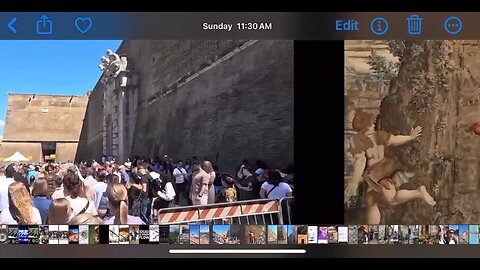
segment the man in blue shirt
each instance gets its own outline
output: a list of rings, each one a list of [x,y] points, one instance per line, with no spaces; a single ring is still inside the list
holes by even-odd
[[[126,167],[124,165],[120,165],[118,168],[120,172],[121,177],[120,178],[120,183],[125,184],[128,182],[129,182],[129,176],[127,172],[126,171]]]

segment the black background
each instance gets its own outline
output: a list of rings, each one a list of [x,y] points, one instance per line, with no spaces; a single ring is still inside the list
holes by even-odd
[[[294,115],[295,182],[295,205],[294,212],[296,224],[343,224],[343,190],[344,138],[343,134],[344,126],[343,90],[344,72],[344,41],[294,41],[294,75],[294,99]]]
[[[99,243],[102,244],[109,244],[109,225],[100,225],[99,228]]]
[[[343,223],[343,62],[343,42],[334,41],[324,42],[295,42],[295,130],[296,196],[295,209],[299,223]],[[26,4],[22,1],[2,1],[2,11],[211,11],[215,10],[226,11],[388,11],[479,11],[475,1],[460,0],[452,1],[351,1],[283,1],[273,0],[261,1],[191,1],[187,4],[181,1],[125,1],[103,2],[87,0],[89,1],[37,1]],[[330,262],[341,268],[377,267],[396,269],[410,267],[422,267],[419,260],[411,261],[377,259],[373,261],[333,260],[321,263],[328,267]],[[451,260],[448,255],[443,259],[437,259],[430,261],[427,267],[432,268],[436,263],[445,267],[453,266],[457,268],[471,264],[470,260]],[[264,268],[273,268],[275,263],[284,263],[279,260],[271,260],[259,264],[249,259],[238,266],[251,268],[255,265]],[[108,262],[109,266],[123,268],[131,267],[125,261],[116,259]],[[101,242],[108,243],[108,226],[101,226],[100,237]],[[104,259],[88,262],[83,259],[77,265],[107,265]],[[57,260],[53,263],[65,266],[78,263],[70,259],[62,261]],[[235,262],[216,259],[214,264],[216,268],[225,263],[230,266]],[[152,261],[142,259],[140,264],[135,259],[132,266],[149,265]],[[51,268],[52,264],[43,262],[34,264],[36,268]],[[182,268],[190,261],[198,267],[199,259],[194,260],[182,260]],[[81,254],[72,254],[72,256],[81,256]]]

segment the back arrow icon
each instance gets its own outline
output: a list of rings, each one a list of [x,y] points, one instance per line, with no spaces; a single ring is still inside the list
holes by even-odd
[[[15,29],[13,26],[13,25],[16,21],[17,19],[16,17],[14,18],[9,22],[7,26],[8,26],[8,27],[13,33],[17,33],[16,27]]]

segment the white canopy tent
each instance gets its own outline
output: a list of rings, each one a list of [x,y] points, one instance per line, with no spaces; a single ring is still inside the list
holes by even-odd
[[[19,152],[15,152],[13,155],[4,159],[5,162],[16,162],[29,161],[29,159],[20,153]]]

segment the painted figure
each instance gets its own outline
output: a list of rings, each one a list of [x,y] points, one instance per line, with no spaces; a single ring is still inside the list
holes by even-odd
[[[409,135],[393,135],[384,131],[375,130],[375,122],[376,118],[375,114],[357,110],[352,123],[353,129],[359,133],[351,137],[350,144],[350,151],[354,159],[353,177],[350,182],[346,183],[345,192],[345,198],[348,203],[351,197],[356,196],[359,184],[364,180],[368,185],[368,189],[365,200],[367,206],[366,211],[367,223],[372,224],[379,224],[381,220],[381,214],[378,205],[379,200],[382,199],[390,205],[399,205],[417,199],[422,200],[432,207],[437,203],[422,184],[417,190],[403,190],[399,189],[400,185],[406,183],[412,175],[408,173],[405,165],[398,161],[385,157],[385,149],[389,146],[399,146],[410,142],[421,136],[422,128],[418,127],[412,128]]]

